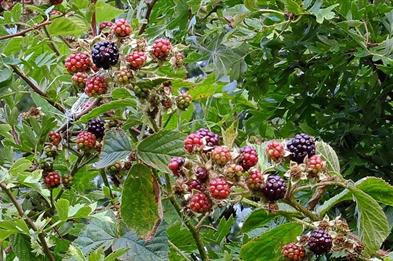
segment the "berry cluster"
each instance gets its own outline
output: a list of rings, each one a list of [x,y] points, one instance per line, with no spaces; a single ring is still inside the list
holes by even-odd
[[[316,222],[317,228],[298,238],[298,242],[293,242],[283,246],[281,254],[288,260],[298,261],[299,260],[305,260],[308,252],[318,256],[328,254],[333,251],[342,253],[351,258],[353,258],[348,260],[357,260],[364,247],[360,240],[355,235],[351,234],[347,223],[343,219],[337,218],[331,221],[325,220],[318,222]]]

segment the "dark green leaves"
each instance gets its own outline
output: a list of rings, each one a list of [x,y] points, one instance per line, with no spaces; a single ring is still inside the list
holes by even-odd
[[[154,235],[159,224],[162,218],[162,208],[160,198],[159,186],[150,168],[140,164],[138,164],[133,166],[124,184],[124,187],[122,192],[121,213],[122,218],[129,228],[135,231],[140,236],[144,238],[150,238]]]
[[[83,123],[85,123],[89,120],[94,118],[110,110],[115,109],[123,109],[126,107],[134,107],[136,106],[136,102],[134,99],[129,98],[125,99],[115,100],[104,104],[94,109],[80,118],[79,121]]]
[[[183,142],[185,135],[181,133],[172,131],[161,131],[143,140],[138,146],[137,151],[138,155],[143,162],[149,166],[161,170],[167,170],[167,165],[171,157],[184,155]]]
[[[358,228],[361,240],[365,245],[365,253],[369,255],[373,255],[378,251],[382,244],[390,233],[389,225],[386,217],[382,209],[376,201],[372,197],[360,190],[355,188],[350,188],[357,205],[358,221]]]
[[[119,160],[125,159],[131,152],[131,144],[128,138],[126,133],[122,130],[118,129],[111,129],[105,134],[104,138],[104,142],[103,149],[100,155],[100,160],[93,165],[99,169],[107,167]]]
[[[259,237],[250,241],[241,247],[241,256],[242,260],[249,261],[278,261],[282,260],[282,256],[281,251],[282,246],[288,243],[295,241],[296,237],[302,233],[303,229],[302,225],[295,223],[287,223],[278,226],[264,233]]]

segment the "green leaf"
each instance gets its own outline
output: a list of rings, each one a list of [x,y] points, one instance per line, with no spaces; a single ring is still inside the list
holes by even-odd
[[[230,127],[225,130],[222,130],[222,134],[223,140],[224,145],[229,147],[229,148],[233,147],[233,146],[238,135],[238,120],[235,120],[230,126]]]
[[[294,0],[283,0],[283,1],[285,5],[285,9],[286,7],[287,11],[293,13],[297,15],[303,13],[304,11],[304,9]]]
[[[129,261],[130,260],[135,260],[164,261],[168,260],[168,240],[166,232],[166,226],[163,224],[159,226],[159,227],[154,237],[150,241],[145,241],[141,239],[134,233],[128,232],[120,238],[115,241],[112,247],[113,250],[119,250],[117,249],[127,248],[128,250],[126,254],[119,258],[119,260]]]
[[[106,257],[105,257],[104,261],[115,261],[123,255],[129,251],[128,248],[122,248],[118,249],[114,251]]]
[[[250,241],[241,247],[240,255],[242,260],[259,261],[281,261],[282,259],[281,248],[286,244],[292,242],[302,233],[303,229],[302,225],[295,223],[287,223],[278,226],[264,233],[259,237]]]
[[[358,228],[361,241],[365,244],[365,253],[369,255],[375,254],[380,248],[382,244],[388,236],[390,232],[388,223],[387,218],[382,209],[376,201],[369,195],[359,189],[355,188],[350,188],[357,205],[358,219]]]
[[[325,161],[326,159],[328,169],[334,173],[331,174],[337,175],[341,175],[340,172],[340,166],[338,157],[336,153],[332,147],[328,144],[322,141],[317,141],[316,144],[316,152],[322,156]]]
[[[48,27],[48,29],[49,33],[53,36],[71,36],[69,35],[77,36],[81,35],[88,31],[88,27],[86,23],[81,19],[74,16],[72,17],[61,17],[54,20],[53,21]]]
[[[83,254],[87,255],[91,252],[100,247],[102,247],[106,250],[112,245],[117,235],[115,224],[114,222],[115,218],[114,214],[110,212],[106,217],[108,219],[96,218],[92,218],[88,224],[82,231],[78,238],[73,243],[82,250]]]
[[[185,135],[181,133],[172,131],[161,131],[145,139],[138,145],[137,150],[138,155],[141,160],[148,165],[159,170],[165,170],[169,172],[167,165],[171,157],[176,156],[180,156],[184,155],[183,142]]]
[[[36,93],[32,93],[31,96],[34,102],[37,106],[38,107],[40,107],[42,111],[51,115],[54,115],[58,117],[64,118],[64,114],[58,110],[58,109],[53,106],[46,100]]]
[[[10,175],[15,176],[21,175],[26,173],[29,168],[32,164],[32,162],[25,158],[20,158],[13,164],[9,170]]]
[[[107,167],[119,160],[125,159],[130,154],[132,149],[131,144],[127,135],[123,130],[119,129],[111,129],[104,135],[103,148],[100,154],[99,161],[93,164],[95,168],[100,169]]]
[[[84,123],[85,123],[91,119],[95,118],[108,111],[114,109],[123,109],[127,107],[135,107],[136,103],[135,99],[129,98],[127,99],[115,100],[104,104],[92,110],[88,113],[83,116],[79,119],[79,122]]]
[[[314,10],[310,10],[310,12],[316,16],[316,21],[321,24],[325,21],[323,20],[330,20],[334,18],[335,17],[335,13],[332,10],[338,6],[339,6],[339,4],[335,4],[326,8],[322,8],[315,11]]]
[[[33,250],[32,250],[29,237],[22,234],[17,234],[14,239],[12,246],[12,248],[16,255],[20,261],[40,260],[42,260],[41,258],[37,259],[37,257],[33,254]]]
[[[8,81],[11,79],[12,73],[10,69],[6,67],[5,67],[0,70],[0,87],[7,86]]]
[[[66,199],[60,199],[56,202],[55,206],[56,206],[57,213],[59,217],[59,219],[64,221],[67,220],[68,216],[68,213],[70,204],[68,200]]]
[[[268,211],[264,209],[257,209],[252,212],[248,217],[244,223],[242,229],[243,232],[249,232],[249,231],[254,229],[259,228],[265,225],[275,218],[277,215]]]
[[[123,10],[117,8],[112,5],[105,2],[105,0],[98,0],[95,7],[96,9],[96,18],[97,22],[110,21],[120,15],[123,14]]]
[[[138,235],[144,238],[151,238],[154,234],[162,218],[162,210],[159,187],[158,183],[153,174],[151,169],[141,164],[137,164],[132,167],[124,184],[122,193],[121,210],[121,215],[123,220],[129,228],[135,230]]]
[[[373,177],[365,177],[355,183],[355,187],[361,190],[369,195],[379,202],[386,205],[393,206],[393,186],[389,184],[383,180],[379,178]],[[345,201],[352,200],[352,196],[351,192],[347,189],[345,190],[326,201],[320,206],[316,209],[318,213],[323,216],[333,207],[339,203]]]

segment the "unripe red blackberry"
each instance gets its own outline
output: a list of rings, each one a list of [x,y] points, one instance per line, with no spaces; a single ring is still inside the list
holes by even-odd
[[[68,72],[72,73],[81,72],[85,72],[92,66],[90,58],[87,54],[83,53],[74,53],[67,57],[65,61],[65,66],[68,71]]]
[[[212,198],[219,199],[226,199],[229,195],[231,190],[230,185],[224,178],[213,178],[215,179],[211,179],[209,183],[209,191]]]
[[[212,204],[210,200],[207,196],[207,195],[201,192],[198,192],[191,197],[188,203],[188,207],[194,212],[199,213],[206,213],[210,211],[212,206]]]
[[[108,41],[103,41],[95,44],[92,49],[91,53],[94,64],[99,68],[108,69],[117,63],[119,59],[119,53],[115,43]]]
[[[194,190],[202,191],[203,190],[203,186],[202,185],[198,180],[194,179],[191,180],[187,182],[188,190],[190,192],[192,192]]]
[[[76,143],[79,149],[86,150],[94,149],[96,145],[96,137],[93,133],[86,131],[82,131],[78,134],[77,138]]]
[[[101,138],[104,136],[105,132],[105,123],[103,120],[99,119],[91,119],[93,120],[89,120],[87,124],[87,128],[88,132],[90,132],[94,134],[97,138]]]
[[[132,31],[132,29],[130,25],[126,19],[121,18],[121,19],[116,20],[112,27],[112,32],[118,37],[125,37],[130,35]]]
[[[50,188],[54,188],[60,185],[61,183],[61,177],[58,172],[54,171],[53,172],[49,172],[44,178],[44,182],[47,187]]]
[[[159,60],[166,60],[170,53],[172,48],[172,46],[169,40],[161,38],[154,41],[151,52],[153,56],[154,57]]]
[[[192,153],[196,151],[201,149],[203,146],[203,144],[201,136],[195,133],[191,133],[193,134],[188,135],[184,141],[184,148],[187,152]]]
[[[65,188],[70,188],[72,186],[73,178],[72,176],[68,175],[64,175],[62,178],[62,183]]]
[[[332,247],[332,241],[333,241],[331,236],[323,230],[316,230],[312,231],[307,242],[308,246],[313,253],[317,255],[321,255],[330,252],[330,251]]]
[[[200,135],[205,141],[207,146],[211,147],[219,145],[221,139],[219,135],[213,132],[212,132],[206,128],[200,128],[196,133]]]
[[[284,145],[282,143],[275,141],[270,141],[266,146],[266,152],[270,159],[274,161],[277,161],[284,157],[285,153]]]
[[[173,103],[170,97],[166,96],[162,96],[161,99],[161,104],[165,109],[169,109],[172,108],[173,104]]]
[[[303,134],[298,134],[287,143],[287,149],[291,152],[290,159],[298,163],[303,163],[304,159],[306,156],[310,157],[314,155],[315,155],[315,140],[314,138],[302,133]]]
[[[178,96],[176,98],[176,104],[179,110],[185,110],[191,105],[192,101],[192,96],[187,93],[188,92],[183,92]]]
[[[256,165],[258,161],[258,156],[256,151],[255,148],[254,148],[250,146],[246,146],[240,149],[240,160],[239,164],[246,170],[247,170]]]
[[[104,94],[107,92],[108,86],[106,80],[102,76],[96,75],[94,76],[92,76],[86,79],[85,92],[88,96],[94,96]]]
[[[260,191],[262,188],[264,183],[263,176],[260,171],[257,170],[257,169],[253,169],[249,171],[246,180],[247,187],[252,191]]]
[[[326,162],[322,160],[322,158],[318,155],[313,155],[315,156],[310,157],[307,162],[307,166],[308,170],[315,174],[316,174],[322,171],[326,168]]]
[[[62,138],[61,137],[60,133],[54,131],[50,131],[48,135],[49,137],[50,142],[54,145],[57,146],[59,144],[60,144]]]
[[[225,176],[231,180],[238,180],[238,178],[242,175],[244,170],[242,166],[237,164],[230,164],[232,165],[227,166],[224,171]]]
[[[101,22],[99,25],[99,30],[100,34],[102,32],[108,31],[108,33],[111,28],[112,28],[113,24],[112,22],[108,21],[103,21],[105,22]]]
[[[204,167],[199,166],[199,168],[198,166],[195,172],[195,176],[200,182],[204,182],[209,178],[209,174],[207,169]]]
[[[143,67],[146,62],[147,58],[147,55],[142,51],[135,50],[130,54],[127,55],[126,59],[128,64],[131,69],[136,70],[137,70]]]
[[[280,199],[284,198],[286,191],[286,184],[285,182],[280,176],[276,175],[269,175],[263,188],[262,187],[262,192],[266,198],[270,201],[276,201]]]
[[[213,162],[221,166],[223,166],[231,160],[232,160],[231,152],[228,147],[222,146],[216,146],[211,153],[211,157]]]
[[[133,77],[133,75],[131,71],[127,69],[122,69],[120,70],[115,72],[115,78],[116,82],[120,83],[121,84],[126,84],[130,83],[130,82]]]
[[[168,167],[172,172],[175,176],[180,176],[181,174],[181,168],[184,164],[185,163],[185,159],[181,157],[172,157],[168,165]]]
[[[88,74],[84,72],[78,72],[74,74],[71,79],[72,79],[73,84],[77,87],[79,88],[77,89],[81,89],[83,90],[85,86],[86,79],[88,78]]]
[[[305,256],[305,249],[301,246],[299,246],[294,243],[289,243],[282,248],[282,253],[284,257],[288,260],[293,261],[299,261],[304,260]]]

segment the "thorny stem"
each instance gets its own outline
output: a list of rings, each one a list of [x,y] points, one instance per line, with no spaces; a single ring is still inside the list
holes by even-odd
[[[145,17],[146,20],[142,25],[138,33],[138,35],[139,35],[143,34],[146,29],[149,22],[151,13],[154,6],[158,1],[159,0],[151,0],[150,3],[147,4],[147,9]]]
[[[49,45],[51,49],[55,52],[57,56],[60,56],[60,53],[56,45],[54,44],[53,39],[49,33],[49,32],[46,27],[47,26],[43,26],[44,31],[46,35],[49,40]]]
[[[1,36],[0,37],[0,41],[3,40],[11,38],[20,36],[24,36],[27,33],[31,31],[33,31],[39,29],[44,26],[49,24],[52,22],[49,20],[47,20],[43,22],[35,25],[31,27],[21,31],[14,34],[7,35]]]
[[[16,74],[26,82],[33,90],[35,92],[49,102],[50,104],[63,113],[65,113],[65,109],[59,104],[53,101],[49,98],[47,94],[40,90],[40,88],[24,73],[22,71],[18,66],[11,64],[10,66]]]
[[[298,211],[300,212],[310,219],[310,220],[315,221],[321,220],[321,218],[317,215],[311,211],[301,205],[295,200],[292,198],[285,198],[283,201],[294,208]]]
[[[0,185],[1,189],[5,192],[13,204],[16,208],[20,217],[24,218],[25,221],[28,226],[33,230],[37,232],[38,232],[38,230],[36,226],[32,220],[28,217],[25,217],[25,214],[21,205],[19,204],[14,196],[4,183],[0,183]],[[54,261],[56,260],[52,253],[51,252],[46,241],[45,236],[41,231],[38,235],[39,240],[44,252],[49,259],[50,261]]]
[[[189,257],[188,258],[186,254],[185,256],[185,253],[179,249],[176,245],[169,240],[168,241],[169,245],[180,255],[187,261],[192,261]]]
[[[97,32],[96,17],[96,10],[95,10],[96,8],[95,3],[96,5],[96,0],[91,0],[91,3],[93,11],[91,22],[91,28],[93,37],[97,36]]]
[[[103,170],[99,173],[101,173],[101,176],[105,185],[106,186],[108,187],[111,199],[112,199],[116,198],[114,196],[111,188],[106,174],[104,170]]]
[[[172,191],[169,175],[165,172],[166,185],[166,189],[169,196],[168,197],[179,216],[183,217],[183,219],[184,223],[191,233],[197,246],[199,252],[202,260],[204,261],[209,259],[206,249],[202,240],[199,233],[196,228],[192,223],[190,219],[183,215],[183,213],[180,206],[176,200],[176,199]]]

